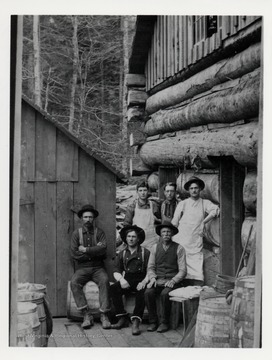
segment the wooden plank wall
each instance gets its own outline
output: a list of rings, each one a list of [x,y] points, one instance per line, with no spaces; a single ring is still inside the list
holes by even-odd
[[[105,230],[108,240],[108,254],[111,259],[115,251],[115,193],[116,179],[114,174],[80,148],[38,112],[28,104],[23,101],[22,114],[21,162],[20,213],[19,271],[19,282],[28,282],[41,283],[46,285],[51,310],[54,316],[66,316],[67,283],[74,271],[73,264],[70,258],[70,240],[72,232],[82,224],[72,209],[77,209],[88,202],[98,209],[100,213],[97,223]],[[111,269],[110,260],[107,267]]]
[[[206,22],[207,16],[157,16],[157,21],[154,26],[154,32],[149,51],[145,69],[146,69],[147,91],[175,74],[221,47],[223,40],[247,26],[260,16],[217,16],[217,32],[207,38],[207,29]]]

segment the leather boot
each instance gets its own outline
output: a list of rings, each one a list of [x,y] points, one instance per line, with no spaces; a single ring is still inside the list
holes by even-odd
[[[141,332],[139,328],[140,320],[137,318],[133,318],[132,321],[132,335],[140,335]]]
[[[122,328],[127,327],[129,325],[129,321],[126,315],[122,316],[121,315],[117,323],[116,324],[112,324],[111,327],[113,329],[118,329],[118,330]]]
[[[84,315],[82,324],[81,325],[82,328],[87,329],[91,327],[92,325],[93,327],[94,322],[93,317],[90,312],[88,308],[87,308],[83,310],[83,315]]]
[[[109,320],[108,315],[105,313],[101,313],[100,319],[102,324],[102,328],[105,329],[111,329],[111,324]]]

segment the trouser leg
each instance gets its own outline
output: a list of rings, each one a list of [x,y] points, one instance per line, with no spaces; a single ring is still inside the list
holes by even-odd
[[[113,303],[116,313],[117,316],[124,315],[126,315],[127,314],[124,308],[122,296],[124,292],[122,288],[121,287],[119,282],[116,282],[110,286],[110,292]]]
[[[134,309],[133,316],[136,316],[142,319],[144,311],[145,305],[145,291],[144,289],[139,291],[136,290],[135,297],[135,305]]]
[[[88,281],[92,280],[92,269],[88,268],[77,269],[76,271],[72,277],[70,284],[71,290],[73,294],[77,308],[80,310],[87,308],[87,301],[85,295],[83,291],[83,287]]]
[[[145,290],[144,299],[145,297],[145,302],[147,306],[149,319],[149,323],[157,323],[158,321],[157,315],[156,300],[157,287],[155,288],[150,288]]]
[[[93,272],[93,276],[92,280],[97,284],[99,289],[99,294],[100,310],[103,314],[110,311],[110,302],[109,297],[110,289],[109,291],[110,286],[109,283],[108,276],[104,268],[94,268]]]
[[[169,292],[173,290],[174,289],[166,287],[161,291],[160,296],[160,301],[161,307],[160,305],[161,317],[161,322],[167,324],[169,323],[170,318],[171,306],[171,302],[169,296]]]

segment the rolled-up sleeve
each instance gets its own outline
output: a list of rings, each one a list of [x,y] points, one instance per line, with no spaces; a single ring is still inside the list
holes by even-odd
[[[151,247],[149,259],[147,267],[147,275],[149,280],[151,280],[153,278],[157,279],[156,270],[155,261],[155,257],[157,245],[156,243],[152,248]]]
[[[179,269],[178,273],[174,276],[172,280],[174,280],[176,284],[177,283],[181,281],[185,278],[187,271],[186,261],[186,257],[185,248],[184,250],[183,246],[179,245],[177,249],[178,265],[178,269]]]

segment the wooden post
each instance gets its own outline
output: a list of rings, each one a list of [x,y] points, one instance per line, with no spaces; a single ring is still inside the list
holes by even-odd
[[[245,174],[244,168],[240,166],[230,157],[222,157],[220,160],[220,227],[221,249],[221,273],[226,275],[235,276],[236,271],[238,266],[242,250],[241,243],[241,230],[243,219],[243,185]]]
[[[22,56],[23,16],[15,16],[15,15],[11,17],[11,72],[10,95],[10,132],[11,136],[10,153],[12,154],[10,166],[12,183],[10,193],[10,202],[12,205],[10,210],[11,226],[10,230],[11,236],[10,261],[10,310],[9,317],[10,321],[9,328],[9,346],[16,346],[17,324],[17,295],[18,273],[18,260],[19,238],[19,210],[20,188],[20,161],[21,139],[21,107],[22,85]]]

